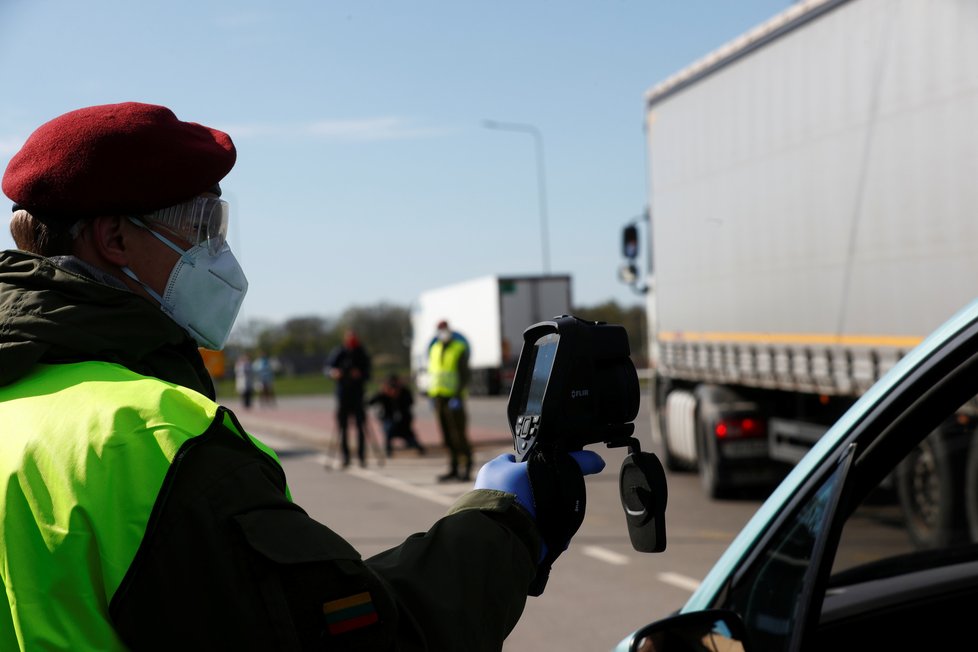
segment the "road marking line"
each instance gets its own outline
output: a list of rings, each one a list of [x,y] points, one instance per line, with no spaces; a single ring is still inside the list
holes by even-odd
[[[585,546],[581,549],[583,554],[607,563],[615,565],[626,565],[629,561],[628,557],[604,548],[596,546]]]
[[[448,496],[426,488],[413,485],[407,482],[367,470],[350,467],[345,472],[349,474],[404,493],[425,499],[443,506],[450,506],[454,504],[457,498],[453,496]]]
[[[689,577],[675,573],[667,572],[658,574],[658,579],[662,582],[673,586],[693,592],[699,587],[700,583],[699,581]]]

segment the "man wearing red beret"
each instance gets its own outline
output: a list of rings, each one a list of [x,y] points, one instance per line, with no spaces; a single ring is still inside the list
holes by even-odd
[[[229,210],[218,185],[235,163],[236,149],[227,133],[179,119],[166,107],[135,103],[87,107],[61,116],[39,127],[10,162],[2,179],[2,191],[15,202],[11,230],[19,250],[0,252],[0,529],[0,579],[9,601],[0,604],[0,649],[122,650],[127,649],[357,649],[498,650],[518,619],[543,550],[535,517],[553,506],[533,499],[554,491],[535,492],[525,466],[504,455],[484,467],[470,492],[427,532],[366,561],[341,537],[293,504],[276,454],[245,432],[231,412],[214,402],[214,388],[197,349],[223,347],[247,289],[246,277],[226,242]],[[583,474],[598,472],[604,463],[592,452],[574,453]]]

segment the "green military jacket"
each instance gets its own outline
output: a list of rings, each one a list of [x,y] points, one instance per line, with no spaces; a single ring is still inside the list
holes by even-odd
[[[426,532],[411,536],[400,546],[365,560],[338,535],[290,501],[283,471],[272,453],[246,434],[231,413],[213,402],[213,390],[193,342],[153,305],[71,260],[53,261],[20,252],[1,252],[0,257],[0,416],[4,421],[0,476],[6,488],[0,499],[0,530],[20,535],[0,538],[0,575],[9,603],[0,606],[0,649],[361,649],[460,650],[499,649],[521,613],[540,547],[534,524],[508,493],[471,491]]]

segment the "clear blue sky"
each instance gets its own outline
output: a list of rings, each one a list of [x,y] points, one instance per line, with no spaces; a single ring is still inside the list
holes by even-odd
[[[133,100],[167,105],[181,118],[229,131],[238,148],[238,163],[222,185],[233,206],[230,241],[249,277],[250,289],[239,319],[338,315],[348,306],[390,302],[408,306],[422,290],[490,274],[539,274],[543,268],[534,145],[531,135],[484,129],[483,119],[530,124],[543,134],[551,271],[572,274],[575,305],[592,305],[612,298],[628,306],[642,300],[617,280],[621,226],[642,211],[647,201],[642,120],[644,92],[656,83],[792,4],[789,0],[572,0],[312,1],[259,2],[252,0],[0,0],[0,169],[37,125],[76,107]],[[0,250],[14,246],[5,225],[0,228]]]

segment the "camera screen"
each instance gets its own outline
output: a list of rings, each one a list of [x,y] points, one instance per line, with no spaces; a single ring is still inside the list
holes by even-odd
[[[555,332],[542,337],[535,342],[533,364],[530,381],[528,386],[524,403],[523,414],[529,414],[540,415],[544,396],[556,354],[559,337]]]

